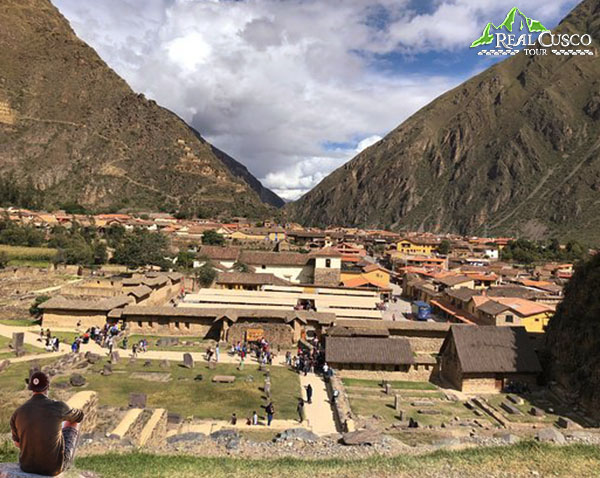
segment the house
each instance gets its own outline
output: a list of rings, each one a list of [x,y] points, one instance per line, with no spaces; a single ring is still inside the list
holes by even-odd
[[[498,297],[490,298],[477,308],[477,314],[479,318],[479,323],[490,325],[502,326],[509,325],[522,325],[528,332],[537,333],[543,333],[545,330],[551,317],[555,311],[555,307],[550,305],[525,299],[513,297]]]
[[[236,240],[242,242],[257,242],[264,241],[277,242],[286,239],[286,231],[282,228],[274,227],[276,228],[258,227],[253,228],[247,228],[234,231],[230,236],[232,240]]]
[[[409,340],[402,338],[388,338],[328,335],[325,340],[325,359],[328,364],[337,370],[344,369],[376,370],[409,372],[410,366],[415,362]]]
[[[231,268],[237,262],[240,255],[240,248],[236,247],[232,247],[212,246],[204,245],[199,248],[197,255],[199,259],[194,261],[194,268],[200,267],[205,263],[207,259],[226,268]]]
[[[436,278],[432,281],[436,286],[438,291],[443,291],[447,289],[451,289],[466,288],[474,289],[475,285],[474,279],[468,276],[464,275],[445,275]]]
[[[344,270],[341,274],[341,282],[347,287],[373,287],[381,289],[385,289],[389,288],[391,271],[380,265],[371,263],[361,266],[363,267],[352,270]]]
[[[526,384],[531,387],[536,385],[538,375],[541,371],[540,363],[525,329],[521,327],[504,327],[486,326],[452,325],[440,351],[440,374],[443,379],[459,390],[468,393],[485,393],[500,392],[510,383]]]
[[[284,286],[292,284],[270,273],[235,272],[220,272],[215,282],[216,288],[239,290],[252,290],[257,291],[266,285],[277,285]]]
[[[292,252],[270,252],[245,250],[240,253],[239,260],[242,263],[253,267],[257,273],[269,273],[284,280],[296,283],[312,283],[314,276],[314,262],[308,254]]]
[[[440,243],[439,239],[431,238],[406,237],[398,241],[396,245],[397,251],[403,254],[416,255],[421,255],[430,256],[436,251]]]

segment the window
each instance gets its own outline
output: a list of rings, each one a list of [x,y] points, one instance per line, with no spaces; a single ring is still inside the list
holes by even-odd
[[[142,327],[142,322],[140,321],[137,322],[138,326],[138,327]]]
[[[179,322],[175,322],[175,326],[178,330],[180,328],[180,324]]]
[[[326,258],[325,263],[326,268],[330,268],[331,266],[331,259],[327,259]]]
[[[505,322],[509,323],[513,323],[514,322],[514,318],[513,315],[506,315],[505,320]]]
[[[261,267],[262,269],[266,269],[266,265],[262,265]]]

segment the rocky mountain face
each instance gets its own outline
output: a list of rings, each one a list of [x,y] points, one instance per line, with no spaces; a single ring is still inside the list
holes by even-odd
[[[271,205],[280,206],[283,200],[266,189],[240,164],[212,146],[174,114],[133,91],[91,48],[77,38],[66,20],[48,0],[1,0],[0,5],[0,164],[0,192],[3,202],[50,208],[70,203],[97,210],[138,209],[169,210],[185,210],[193,213],[259,216],[268,213]]]
[[[586,0],[573,10],[555,30],[559,33],[589,33],[593,38],[594,56],[527,55],[523,52],[495,65],[438,98],[415,114],[381,140],[335,171],[302,198],[287,207],[291,216],[305,224],[330,224],[384,226],[400,229],[419,229],[465,233],[512,234],[533,238],[570,237],[597,242],[600,232],[600,51],[600,0]]]
[[[564,301],[558,306],[555,316],[550,320],[546,333],[545,361],[550,379],[557,381],[563,388],[568,398],[583,405],[595,418],[600,419],[600,298],[597,293],[600,289],[600,255],[596,255],[588,262],[579,266],[566,288]]]

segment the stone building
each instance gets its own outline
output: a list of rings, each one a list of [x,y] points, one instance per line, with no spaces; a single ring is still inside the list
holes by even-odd
[[[338,370],[354,369],[408,372],[414,361],[413,353],[408,340],[403,338],[362,337],[352,336],[328,335],[325,339],[325,356],[328,364]]]
[[[531,387],[535,386],[541,369],[540,363],[524,327],[473,326],[469,325],[452,325],[440,351],[440,372],[442,378],[457,389],[469,393],[489,393],[502,391],[509,383],[526,384]]]

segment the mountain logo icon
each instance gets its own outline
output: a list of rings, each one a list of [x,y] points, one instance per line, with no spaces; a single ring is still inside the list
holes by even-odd
[[[485,27],[482,34],[479,38],[472,42],[470,48],[492,44],[495,38],[495,34],[506,31],[510,33],[518,29],[519,33],[539,33],[549,31],[542,23],[527,16],[517,7],[513,7],[508,13],[502,23],[497,26],[490,22]]]

